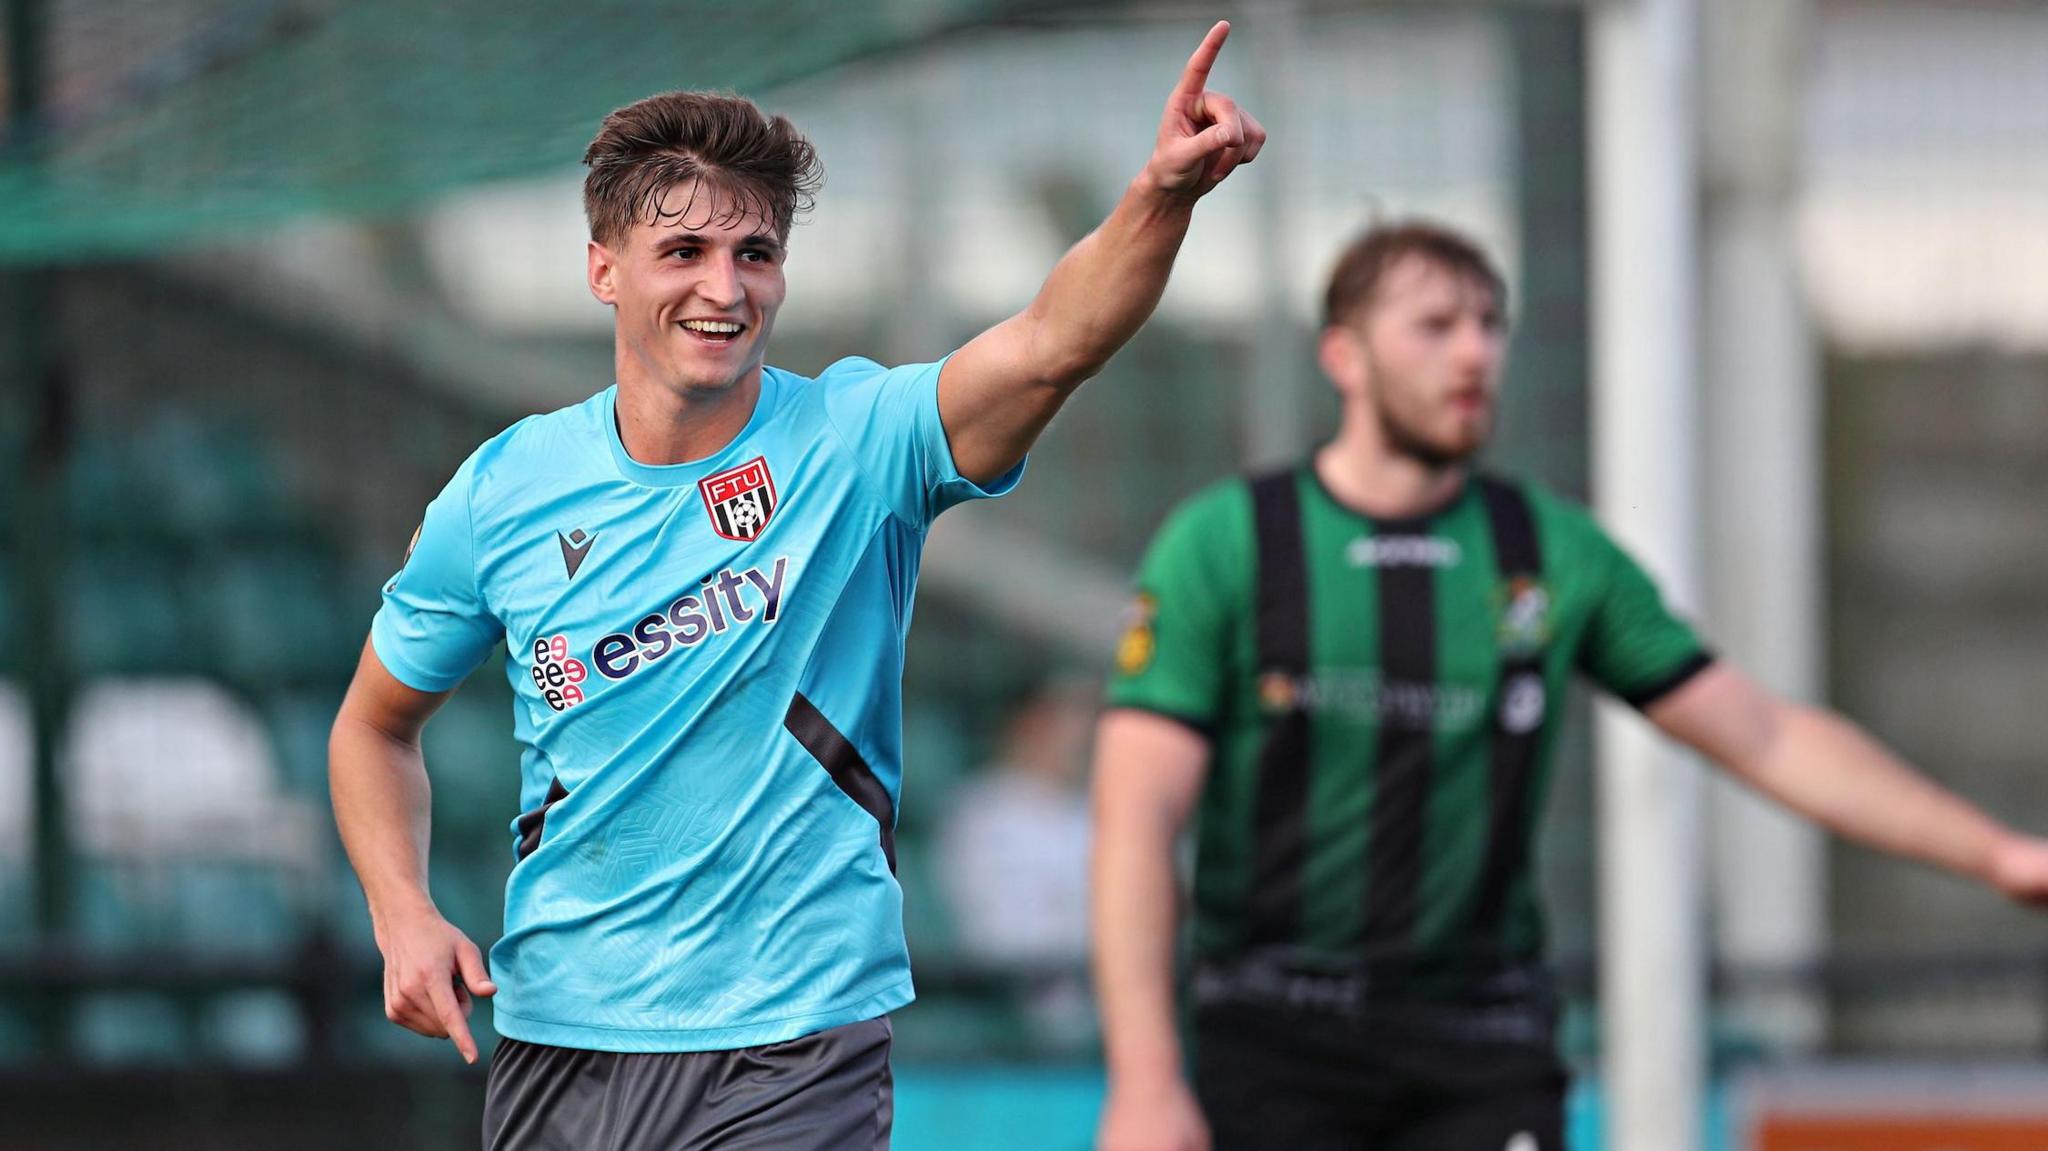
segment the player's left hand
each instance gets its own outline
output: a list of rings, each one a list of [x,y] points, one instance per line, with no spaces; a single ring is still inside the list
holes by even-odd
[[[2048,840],[2022,835],[2014,835],[2000,843],[1994,850],[1990,866],[1989,880],[1994,887],[2009,898],[2021,903],[2048,909]]]
[[[1228,96],[1206,89],[1208,76],[1229,32],[1228,21],[1220,21],[1211,28],[1190,59],[1167,103],[1147,171],[1156,186],[1167,192],[1192,198],[1201,197],[1222,182],[1235,168],[1254,159],[1266,140],[1266,130]]]

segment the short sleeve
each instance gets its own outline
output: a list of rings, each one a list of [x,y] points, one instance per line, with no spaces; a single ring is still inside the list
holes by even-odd
[[[475,464],[472,456],[429,505],[401,569],[385,584],[382,604],[371,625],[371,643],[379,659],[396,678],[418,691],[437,692],[454,688],[485,659],[503,636],[502,625],[484,604],[476,578],[468,493]]]
[[[1595,560],[1605,571],[1604,588],[1593,613],[1580,659],[1581,667],[1594,681],[1638,709],[1649,707],[1711,664],[1713,657],[1689,625],[1669,610],[1653,581],[1633,557],[1596,529]]]
[[[1243,618],[1250,563],[1248,552],[1249,508],[1241,483],[1192,501],[1171,515],[1152,542],[1137,574],[1135,596],[1119,642],[1107,699],[1108,705],[1156,712],[1211,734],[1226,705],[1235,625]]]
[[[944,509],[967,500],[999,496],[1014,488],[1025,470],[1023,461],[985,488],[959,474],[939,413],[938,380],[944,361],[887,368],[869,360],[849,357],[832,365],[818,379],[831,423],[858,458],[861,467],[899,518],[921,527],[928,526]]]

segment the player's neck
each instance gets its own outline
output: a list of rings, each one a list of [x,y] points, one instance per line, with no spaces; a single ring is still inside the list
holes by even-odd
[[[1463,484],[1469,470],[1466,464],[1435,465],[1392,450],[1376,438],[1342,433],[1317,452],[1312,463],[1323,485],[1340,503],[1377,519],[1395,520],[1415,518],[1445,506]]]
[[[710,457],[732,442],[752,419],[760,394],[762,373],[757,370],[738,383],[721,391],[683,394],[621,374],[616,400],[617,431],[628,455],[638,463],[655,467],[690,462]]]

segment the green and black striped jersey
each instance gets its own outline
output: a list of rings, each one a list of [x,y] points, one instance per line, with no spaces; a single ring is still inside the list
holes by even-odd
[[[1575,670],[1640,708],[1675,688],[1710,662],[1694,632],[1667,609],[1651,580],[1582,509],[1541,490],[1477,475],[1437,513],[1402,522],[1376,520],[1340,504],[1306,466],[1282,473],[1218,483],[1182,504],[1160,529],[1140,570],[1137,605],[1120,645],[1109,705],[1159,712],[1203,731],[1214,749],[1198,816],[1193,936],[1199,960],[1269,959],[1288,969],[1353,974],[1453,992],[1539,961],[1544,936],[1530,856],[1568,681]]]

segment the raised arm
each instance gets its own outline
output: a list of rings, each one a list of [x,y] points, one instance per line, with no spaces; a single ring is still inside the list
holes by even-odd
[[[1714,759],[1751,787],[1833,831],[1878,850],[1937,866],[1986,884],[2017,901],[2048,906],[2048,842],[2016,832],[1910,768],[1856,726],[1832,711],[1784,702],[1723,661],[1648,708],[1648,717],[1667,733]]]
[[[385,960],[384,987],[386,1014],[390,1020],[429,1038],[449,1038],[466,1061],[475,1063],[478,1048],[466,1023],[476,997],[495,993],[479,948],[441,915],[430,896],[427,878],[430,790],[418,739],[425,722],[452,692],[427,693],[413,689],[392,676],[367,642],[330,736],[330,790],[340,835],[367,898],[377,944]]]
[[[1152,156],[1105,221],[1064,255],[1027,308],[976,337],[948,360],[938,381],[940,413],[959,473],[978,484],[993,481],[1016,465],[1070,394],[1099,371],[1150,316],[1162,294],[1196,202],[1241,164],[1253,161],[1265,140],[1265,130],[1226,95],[1206,90],[1208,76],[1230,28],[1219,21],[1196,49],[1166,104]]]

